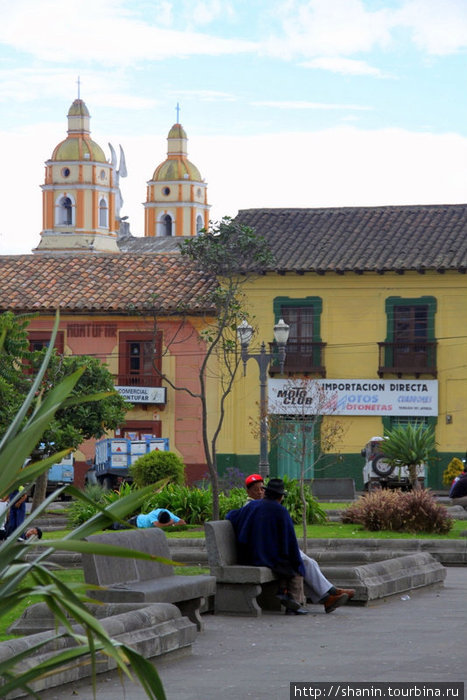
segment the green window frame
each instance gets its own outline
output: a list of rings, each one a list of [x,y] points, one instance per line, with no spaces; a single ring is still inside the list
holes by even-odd
[[[323,305],[322,298],[317,296],[309,296],[301,298],[294,298],[286,296],[280,296],[273,299],[273,308],[275,324],[283,317],[283,307],[296,308],[311,308],[313,311],[313,335],[311,339],[313,343],[321,343],[321,317]],[[312,360],[314,366],[321,366],[322,350],[320,346],[313,347]]]
[[[435,317],[437,309],[437,301],[435,297],[431,296],[423,296],[414,298],[410,298],[397,296],[387,297],[385,304],[385,308],[387,323],[387,331],[385,343],[392,344],[396,342],[394,326],[395,312],[396,307],[418,307],[427,306],[427,329],[425,342],[435,342]],[[393,367],[394,355],[394,350],[390,347],[386,347],[384,353],[384,362],[386,367]]]

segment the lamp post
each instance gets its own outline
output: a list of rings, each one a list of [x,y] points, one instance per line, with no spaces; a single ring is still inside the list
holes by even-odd
[[[246,373],[246,364],[248,360],[253,358],[257,361],[259,368],[260,390],[260,456],[258,469],[259,473],[263,478],[269,476],[268,447],[267,424],[267,372],[271,359],[273,359],[273,354],[267,353],[264,341],[261,344],[260,352],[257,354],[249,354],[248,350],[253,334],[253,329],[244,319],[241,324],[237,327],[237,334],[241,347],[241,357],[243,362],[244,372],[244,377]],[[280,371],[283,372],[286,354],[286,345],[289,334],[289,327],[282,318],[278,322],[274,327],[274,337],[278,347],[279,353]]]

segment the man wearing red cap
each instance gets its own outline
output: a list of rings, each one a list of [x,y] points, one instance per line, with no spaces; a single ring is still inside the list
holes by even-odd
[[[355,589],[343,589],[335,588],[329,580],[323,575],[317,562],[299,549],[304,571],[303,575],[305,591],[307,598],[311,600],[312,604],[323,603],[326,613],[331,612],[342,605],[348,602],[355,594]],[[245,478],[245,486],[248,494],[247,503],[263,498],[265,488],[263,477],[258,474],[251,474]]]
[[[247,476],[245,480],[245,484],[247,492],[247,502],[249,502],[263,498],[264,492],[264,484],[263,477],[258,474],[252,474]]]

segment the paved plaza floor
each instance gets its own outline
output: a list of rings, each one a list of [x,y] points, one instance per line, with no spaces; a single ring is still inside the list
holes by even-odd
[[[348,605],[327,616],[321,606],[308,606],[312,613],[303,617],[268,613],[257,619],[204,615],[205,631],[198,635],[190,656],[157,665],[169,700],[234,700],[251,699],[289,700],[290,682],[398,682],[403,681],[416,683],[465,681],[467,673],[467,568],[448,568],[444,587],[420,591],[374,603],[367,607]],[[124,687],[115,672],[100,675],[97,682],[97,700],[143,700],[146,696],[138,685],[125,682]],[[90,681],[86,680],[76,684],[46,691],[42,700],[91,700],[93,696]]]

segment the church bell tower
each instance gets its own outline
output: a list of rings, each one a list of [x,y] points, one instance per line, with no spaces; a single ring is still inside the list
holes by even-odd
[[[74,100],[68,112],[68,137],[57,145],[46,164],[45,173],[45,183],[41,186],[43,193],[43,228],[41,234],[41,240],[35,252],[87,252],[100,251],[117,252],[118,213],[116,209],[119,200],[118,179],[114,162],[109,164],[101,147],[90,138],[90,114],[83,100],[79,98]]]
[[[145,209],[145,236],[196,236],[201,229],[208,228],[210,207],[207,202],[207,185],[196,166],[187,159],[187,135],[181,124],[177,122],[170,130],[168,136],[168,148],[167,159],[156,168],[151,179],[147,184],[147,199],[144,205]]]

